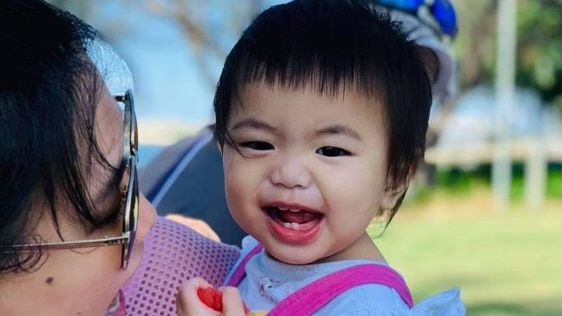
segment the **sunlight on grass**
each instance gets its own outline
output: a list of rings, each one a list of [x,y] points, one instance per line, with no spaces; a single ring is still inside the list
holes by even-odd
[[[453,287],[459,287],[469,315],[509,315],[516,316],[531,315],[562,316],[562,201],[551,201],[542,212],[529,212],[517,203],[508,213],[494,213],[490,207],[490,197],[481,193],[460,197],[433,197],[422,204],[406,204],[398,213],[384,234],[375,239],[389,263],[403,274],[411,288],[416,302]],[[373,226],[369,232],[373,238],[378,232]]]

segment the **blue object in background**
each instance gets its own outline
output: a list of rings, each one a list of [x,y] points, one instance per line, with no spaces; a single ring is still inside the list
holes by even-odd
[[[140,145],[139,143],[139,158],[138,167],[141,168],[145,167],[147,165],[155,158],[158,153],[166,147],[162,145],[148,145],[144,144],[143,146],[142,142]]]

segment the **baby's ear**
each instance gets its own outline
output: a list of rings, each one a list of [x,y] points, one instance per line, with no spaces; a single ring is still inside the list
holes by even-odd
[[[402,200],[411,180],[415,174],[418,161],[421,159],[421,155],[418,154],[411,165],[408,173],[405,179],[396,179],[390,175],[387,176],[387,180],[386,187],[380,207],[383,210],[391,210],[395,208]]]
[[[428,77],[432,85],[436,80],[439,73],[439,60],[436,54],[432,49],[422,46],[417,46],[418,53],[426,71]]]
[[[401,203],[404,196],[409,186],[410,182],[413,178],[416,172],[418,164],[423,160],[423,151],[419,148],[415,153],[410,165],[408,173],[405,178],[401,177],[403,179],[397,179],[390,174],[387,175],[385,191],[380,205],[380,209],[385,210],[391,210]]]
[[[380,209],[385,210],[390,210],[394,209],[397,204],[402,198],[406,191],[408,187],[409,179],[408,181],[404,181],[404,183],[396,186],[393,186],[387,183],[387,187],[384,192],[382,200],[380,204]]]

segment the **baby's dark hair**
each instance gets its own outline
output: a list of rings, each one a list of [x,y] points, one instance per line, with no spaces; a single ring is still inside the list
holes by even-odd
[[[233,105],[238,102],[245,85],[255,83],[295,90],[312,89],[323,96],[335,97],[347,88],[374,100],[372,105],[382,104],[385,126],[388,137],[387,159],[389,163],[387,173],[389,181],[387,189],[392,190],[407,184],[425,150],[425,139],[431,103],[431,86],[420,55],[428,52],[407,39],[397,22],[392,22],[386,14],[376,12],[369,1],[357,0],[296,0],[285,4],[274,6],[261,13],[244,32],[227,57],[217,88],[214,101],[216,120],[215,135],[220,145],[234,146],[228,133],[227,124]],[[399,202],[390,212],[389,221],[398,208]]]

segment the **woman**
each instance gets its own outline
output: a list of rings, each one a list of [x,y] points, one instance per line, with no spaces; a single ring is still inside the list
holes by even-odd
[[[137,135],[131,79],[127,68],[106,43],[100,41],[95,30],[78,19],[39,0],[27,1],[5,0],[0,2],[0,93],[0,215],[0,315],[176,315],[174,295],[177,287],[183,280],[195,275],[206,277],[218,286],[238,254],[237,249],[216,243],[197,234],[185,226],[157,218],[154,209],[138,191],[136,172]]]

